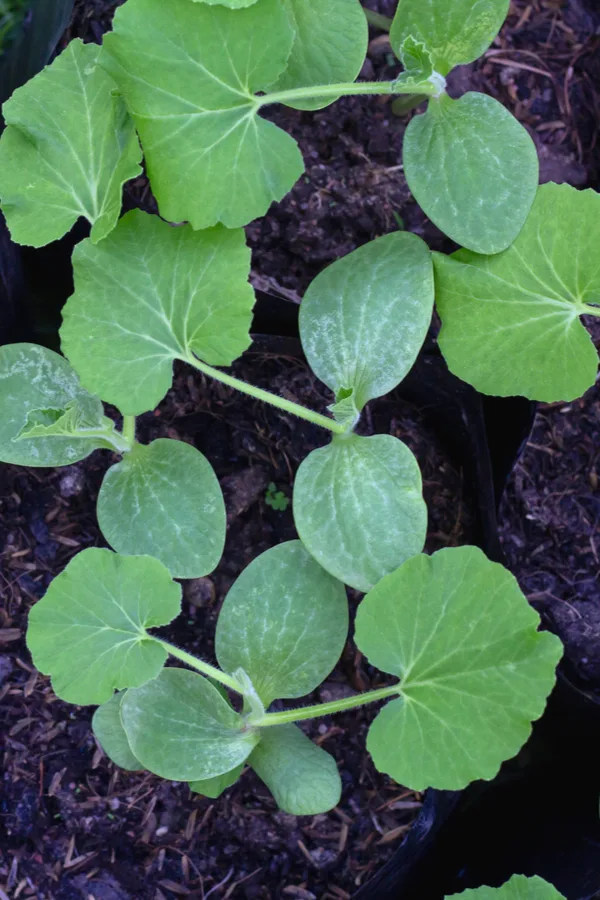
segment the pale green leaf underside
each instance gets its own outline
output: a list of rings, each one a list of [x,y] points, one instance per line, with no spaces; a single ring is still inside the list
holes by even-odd
[[[393,571],[407,559],[422,550],[426,534],[427,510],[422,495],[421,474],[415,457],[401,441],[390,435],[367,437],[349,435],[335,439],[327,446],[314,451],[301,464],[295,480],[293,503],[295,523],[301,539],[309,551],[322,566],[335,577],[358,590],[367,591],[383,577]]]
[[[286,69],[269,90],[276,91],[310,86],[354,82],[360,72],[367,53],[368,41],[368,27],[366,18],[359,0],[283,0],[295,32],[295,39]],[[336,98],[321,100],[317,98],[287,104],[298,109],[315,110],[331,104]]]
[[[198,578],[213,572],[221,557],[225,542],[226,520],[224,501],[217,478],[208,460],[195,448],[180,441],[159,439],[147,446],[137,444],[131,452],[126,454],[121,462],[107,471],[98,498],[97,514],[100,527],[106,539],[117,552],[123,554],[147,554],[160,560],[176,578]]]
[[[498,101],[487,95],[471,92],[454,101],[445,95],[438,100],[431,100],[426,113],[412,118],[405,135],[403,158],[408,185],[416,200],[430,219],[446,234],[458,243],[478,253],[493,254],[505,250],[515,239],[523,226],[534,200],[538,183],[539,167],[535,146],[527,131]]]
[[[528,877],[521,875],[516,875],[499,888],[485,886],[475,889],[465,891],[447,898],[447,900],[565,900],[564,896],[551,884],[538,876]]]
[[[410,36],[424,43],[431,53],[435,70],[444,76],[457,65],[472,62],[484,53],[498,33],[508,13],[510,0],[399,0],[396,14],[390,32],[391,47],[398,56],[403,41]]]
[[[254,292],[248,283],[250,256],[243,231],[218,227],[198,233],[188,226],[173,228],[160,219],[137,210],[124,215],[114,232],[97,247],[87,240],[80,243],[73,254],[75,292],[65,306],[61,331],[62,348],[85,385],[126,414],[136,416],[157,406],[171,387],[173,361],[195,355],[211,365],[228,365],[248,347]]]
[[[54,691],[62,700],[79,705],[101,704],[109,700],[115,690],[139,686],[158,675],[167,657],[165,649],[146,633],[146,629],[167,624],[180,612],[181,587],[171,579],[169,572],[159,561],[147,556],[122,557],[106,549],[91,548],[80,552],[52,582],[45,595],[30,612],[27,643],[35,665],[43,674],[51,675]]]
[[[348,603],[343,585],[324,570],[298,541],[291,541],[277,546],[263,553],[244,570],[227,595],[218,620],[215,644],[217,658],[222,669],[230,673],[241,667],[247,673],[266,708],[276,699],[301,697],[311,692],[327,677],[339,659],[347,637],[348,627]]]
[[[92,224],[91,240],[98,242],[113,229],[120,214],[122,187],[125,182],[141,173],[141,152],[134,127],[122,99],[116,95],[114,81],[97,63],[100,47],[74,40],[56,60],[40,74],[16,91],[2,109],[8,125],[0,141],[0,199],[12,237],[16,242],[38,247],[60,238],[83,216]]]
[[[15,439],[18,441],[29,441],[35,438],[82,438],[102,446],[100,434],[115,431],[114,424],[108,417],[96,414],[97,410],[88,411],[81,408],[77,400],[70,400],[64,409],[56,409],[52,408],[29,410],[26,423]]]
[[[315,744],[294,724],[262,728],[260,742],[248,760],[250,765],[272,793],[280,809],[292,815],[315,815],[326,812],[338,805],[341,795],[341,781],[336,763],[332,756]]]
[[[237,782],[244,768],[244,763],[241,763],[229,772],[210,778],[191,782],[189,786],[191,791],[212,799],[216,799],[222,795],[227,789]]]
[[[233,9],[245,8],[254,4],[258,0],[193,0],[193,2],[200,2],[209,5],[221,5]]]
[[[361,410],[369,400],[390,392],[409,372],[425,339],[433,311],[434,291],[433,268],[431,254],[425,242],[413,234],[396,232],[372,241],[335,262],[317,276],[307,290],[300,308],[300,334],[308,362],[315,373],[338,396],[340,391],[353,390],[356,406]]]
[[[98,707],[92,719],[92,725],[93,731],[103,750],[112,761],[121,768],[130,771],[140,771],[143,767],[132,751],[121,721],[121,705],[124,693],[114,694],[109,701]]]
[[[22,343],[7,345],[0,349],[0,461],[8,463],[38,467],[66,466],[87,457],[94,449],[105,446],[104,440],[88,434],[82,438],[72,434],[52,435],[38,433],[34,436],[25,437],[24,430],[51,424],[51,420],[73,408],[89,422],[96,421],[100,428],[105,420],[103,406],[99,399],[83,389],[75,372],[64,358],[52,351],[38,345]]]
[[[498,256],[486,257],[460,250],[453,259],[435,254],[436,301],[443,325],[439,339],[441,348],[451,370],[483,393],[502,396],[521,395],[540,401],[570,400],[580,396],[595,383],[599,357],[588,333],[578,317],[594,304],[600,304],[600,196],[593,190],[579,191],[567,185],[546,184],[539,188],[533,208],[521,233],[510,248]]]
[[[146,769],[166,779],[177,781],[198,781],[225,774],[244,762],[259,740],[258,731],[244,727],[244,721],[206,678],[184,669],[167,668],[162,670],[158,678],[134,690],[128,690],[122,704],[122,720],[132,751]]]
[[[240,227],[265,213],[273,201],[282,199],[305,169],[296,141],[259,115],[253,95],[271,85],[284,72],[294,40],[294,30],[281,0],[258,0],[251,7],[236,10],[182,0],[130,0],[116,12],[113,34],[106,35],[102,62],[114,77],[125,98],[140,136],[152,187],[162,215],[172,222],[188,221],[198,230],[223,222],[228,227]]]
[[[528,603],[513,576],[500,565],[490,562],[475,546],[442,550],[430,557],[419,554],[383,580],[366,596],[357,613],[355,641],[372,665],[401,678],[401,697],[387,704],[372,724],[366,744],[377,768],[416,791],[431,787],[458,791],[473,780],[494,778],[502,762],[516,754],[531,732],[531,722],[540,717],[555,680],[555,668],[563,652],[559,639],[548,633],[538,633],[539,617]]]

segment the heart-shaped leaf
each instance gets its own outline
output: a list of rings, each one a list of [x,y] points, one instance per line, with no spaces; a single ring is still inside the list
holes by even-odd
[[[157,676],[167,658],[166,649],[147,633],[147,629],[167,624],[180,613],[181,587],[171,579],[170,573],[159,561],[147,556],[124,557],[105,549],[89,548],[78,554],[52,582],[45,595],[30,611],[27,644],[37,668],[44,674],[51,675],[54,692],[63,700],[80,705],[105,703],[112,697],[113,691],[141,685]]]
[[[165,668],[156,679],[136,689],[127,691],[122,703],[122,720],[132,751],[146,769],[168,780],[181,781],[198,781],[225,774],[244,762],[260,739],[258,730],[247,726],[244,720],[229,704],[206,678],[184,669]]]
[[[2,109],[8,126],[0,139],[0,197],[11,235],[16,242],[37,247],[50,243],[66,234],[81,216],[92,224],[91,241],[98,242],[114,228],[120,213],[123,183],[141,173],[141,151],[132,121],[129,117],[123,99],[117,95],[114,80],[97,64],[100,48],[94,43],[86,44],[74,39],[52,65],[15,92]]]
[[[443,325],[438,342],[452,372],[484,393],[504,396],[521,395],[540,401],[570,400],[580,396],[594,384],[598,367],[598,355],[588,333],[578,317],[587,313],[600,315],[600,266],[597,259],[600,242],[600,195],[591,190],[579,191],[567,185],[546,184],[540,187],[530,216],[515,243],[502,254],[490,258],[461,250],[452,258],[435,254],[437,305]]]
[[[434,287],[431,254],[425,242],[413,234],[397,232],[370,242],[335,262],[318,275],[307,290],[300,308],[300,333],[304,350],[312,370],[334,393],[339,401],[341,393],[352,391],[353,400],[360,411],[369,400],[390,392],[409,372],[425,339],[433,311]]]
[[[555,680],[555,668],[562,654],[562,644],[553,634],[538,632],[539,616],[529,605],[513,576],[500,565],[489,561],[477,547],[443,549],[432,556],[418,555],[378,583],[358,607],[355,641],[372,665],[401,678],[400,697],[386,704],[369,730],[367,746],[377,768],[415,791],[430,787],[458,791],[474,780],[494,777],[503,761],[515,755],[528,738],[532,722],[541,715]]]
[[[315,744],[294,724],[262,728],[260,742],[249,757],[249,764],[271,791],[280,809],[292,815],[315,815],[329,811],[338,805],[341,795],[341,781],[336,762],[331,755]]]
[[[157,218],[136,210],[123,217],[114,232],[97,247],[88,240],[81,242],[73,253],[75,292],[64,307],[61,337],[63,350],[78,373],[83,384],[130,416],[154,409],[171,386],[173,361],[196,355],[211,365],[228,365],[248,347],[254,293],[248,282],[250,255],[242,230],[230,231],[220,226],[197,234],[189,226],[174,228]]]
[[[499,888],[485,886],[475,889],[465,891],[447,898],[445,900],[565,900],[564,896],[558,892],[554,886],[538,876],[528,877],[521,875],[516,875]]]
[[[365,592],[407,559],[422,550],[426,536],[427,510],[422,495],[422,484],[420,470],[414,455],[402,442],[390,435],[363,437],[350,434],[334,438],[331,444],[314,451],[303,461],[296,476],[293,501],[295,523],[302,541],[313,556],[327,571],[348,585]]]
[[[227,789],[237,782],[244,768],[244,762],[228,772],[222,775],[211,778],[191,782],[189,786],[191,791],[212,799],[216,799],[222,795]]]
[[[426,113],[413,117],[406,131],[403,150],[404,167],[409,188],[428,217],[446,234],[458,243],[478,253],[493,254],[505,250],[516,238],[524,224],[534,200],[538,183],[539,167],[535,145],[525,128],[497,101],[489,96],[471,92],[454,101],[446,95],[430,101]]]
[[[161,560],[175,578],[199,578],[213,571],[221,558],[225,542],[226,520],[224,501],[217,478],[208,460],[195,448],[180,441],[159,439],[147,446],[137,445],[122,461],[107,471],[98,498],[98,520],[103,534],[114,549],[121,554],[147,554]]]
[[[125,98],[140,135],[149,176],[162,216],[174,222],[189,221],[195,229],[207,228],[220,221],[229,227],[239,227],[264,214],[273,201],[282,199],[304,171],[302,156],[294,139],[258,115],[259,106],[254,95],[276,81],[286,67],[296,37],[288,13],[281,0],[259,0],[245,9],[233,9],[182,0],[130,0],[116,12],[113,33],[105,37],[102,61],[116,81]]]
[[[128,771],[138,771],[144,768],[134,755],[129,744],[121,719],[121,704],[125,693],[116,693],[109,701],[98,707],[92,719],[92,727],[95,735],[106,755],[119,767]]]
[[[264,705],[268,706],[276,699],[301,697],[315,689],[330,673],[341,655],[348,633],[348,603],[343,585],[321,568],[299,541],[291,541],[272,548],[259,556],[244,570],[227,595],[218,620],[215,644],[217,658],[222,669],[232,673],[239,668],[244,669]]]

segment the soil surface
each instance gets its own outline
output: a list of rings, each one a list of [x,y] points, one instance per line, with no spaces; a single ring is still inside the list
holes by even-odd
[[[267,790],[251,772],[217,802],[191,795],[186,786],[117,770],[103,755],[90,732],[91,711],[62,704],[32,667],[24,642],[27,611],[76,552],[103,543],[95,518],[95,500],[111,456],[98,452],[81,464],[55,471],[0,467],[0,743],[3,754],[0,787],[0,897],[66,900],[160,900],[172,897],[346,899],[396,850],[420,807],[421,798],[376,772],[365,750],[366,729],[376,710],[365,710],[308,724],[306,731],[338,759],[344,787],[341,805],[329,814],[301,819],[278,812]],[[310,281],[325,265],[359,245],[402,226],[423,236],[435,250],[453,247],[423,215],[410,196],[400,166],[402,138],[408,119],[395,117],[386,98],[346,98],[317,114],[278,109],[271,116],[301,143],[307,173],[284,201],[247,229],[252,248],[254,285],[286,299],[299,300]],[[599,493],[600,393],[594,388],[578,402],[540,407],[532,438],[508,486],[502,510],[501,536],[510,566],[531,599],[565,638],[574,673],[600,685]],[[169,396],[156,412],[140,419],[141,440],[168,437],[188,441],[208,456],[224,488],[228,512],[228,535],[223,561],[211,577],[185,583],[183,615],[165,632],[170,640],[210,660],[217,610],[233,580],[255,556],[278,542],[296,537],[290,508],[277,512],[265,502],[270,482],[290,499],[295,470],[307,453],[328,439],[319,429],[244,398],[181,367]],[[580,0],[513,0],[511,15],[498,40],[483,59],[454,73],[453,91],[484,90],[504,102],[533,133],[541,156],[543,179],[598,187],[597,141],[600,17]],[[438,437],[417,409],[392,397],[372,405],[363,425],[365,432],[391,432],[407,442],[421,464],[430,516],[427,550],[470,542],[473,519],[462,473],[448,457]],[[234,374],[323,412],[331,399],[301,361],[253,351],[234,367]],[[349,641],[339,665],[314,698],[325,700],[378,686],[378,677]],[[118,2],[79,0],[66,40],[76,36],[99,41]],[[385,36],[373,31],[364,77],[389,79],[399,72]],[[138,179],[125,202],[153,208],[145,179]],[[394,2],[369,2],[370,7],[390,15]]]

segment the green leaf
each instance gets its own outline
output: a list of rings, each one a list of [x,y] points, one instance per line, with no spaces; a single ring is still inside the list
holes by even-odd
[[[254,293],[248,282],[250,255],[242,230],[229,231],[220,226],[197,234],[189,226],[173,228],[155,216],[136,210],[123,217],[114,232],[97,247],[86,239],[73,252],[75,292],[64,307],[61,337],[63,350],[87,387],[100,394],[105,401],[115,404],[123,414],[137,415],[155,408],[171,387],[173,361],[195,355],[211,365],[228,365],[248,347]]]
[[[540,187],[530,216],[515,243],[502,254],[490,258],[461,250],[454,258],[435,255],[437,305],[443,324],[439,339],[440,346],[451,370],[483,393],[506,396],[519,394],[540,401],[571,400],[582,395],[595,382],[598,365],[598,354],[579,316],[588,313],[600,314],[600,267],[598,263],[600,196],[593,190],[579,191],[567,185],[546,184]]]
[[[286,69],[269,90],[276,91],[316,85],[325,85],[354,82],[360,72],[366,56],[368,45],[368,24],[359,0],[284,0],[284,5],[287,10],[295,31],[295,39]],[[336,98],[315,99],[287,103],[296,109],[311,110],[322,108],[334,102]]]
[[[167,569],[158,561],[150,557],[124,557],[105,549],[91,548],[80,552],[52,582],[45,595],[30,611],[27,643],[35,665],[43,674],[51,675],[54,692],[63,700],[77,705],[102,704],[109,700],[115,690],[139,686],[158,675],[168,655],[161,644],[149,635],[145,629],[167,624],[180,613],[181,587],[173,581]]]
[[[320,567],[299,541],[291,541],[274,547],[262,554],[245,569],[230,590],[223,604],[217,625],[215,645],[217,658],[222,669],[231,673],[240,668],[244,669],[265,706],[269,706],[275,699],[302,697],[316,688],[329,674],[341,655],[348,633],[348,603],[343,585]]]
[[[405,560],[422,550],[426,535],[427,509],[422,496],[421,474],[413,453],[401,441],[390,435],[363,437],[350,434],[342,437],[335,437],[329,445],[314,451],[303,461],[296,476],[293,501],[294,518],[300,538],[314,558],[335,577],[358,590],[366,592],[384,576],[395,570]]]
[[[182,0],[130,0],[115,13],[114,32],[105,37],[102,61],[118,83],[134,119],[142,143],[149,176],[162,216],[171,221],[189,221],[196,230],[206,228],[220,221],[229,227],[239,227],[264,214],[272,202],[283,198],[305,169],[296,141],[273,124],[260,117],[254,94],[274,83],[285,69],[296,36],[281,0],[259,0],[248,8],[235,10]]]
[[[100,47],[74,40],[52,65],[15,92],[2,109],[8,125],[0,141],[0,197],[11,235],[16,242],[39,247],[58,239],[70,230],[80,216],[92,223],[91,241],[100,242],[114,227],[120,214],[123,183],[141,173],[141,152],[133,124],[111,78],[97,63]]]
[[[34,344],[20,343],[0,347],[0,460],[7,463],[38,467],[66,466],[86,457],[95,449],[108,446],[106,438],[114,431],[114,424],[106,419],[101,401],[83,389],[75,372],[64,358],[50,350]],[[97,425],[98,430],[106,432],[101,435],[71,431],[65,426],[74,424],[74,419]]]
[[[96,710],[92,719],[92,727],[95,735],[107,756],[119,767],[128,771],[138,771],[144,768],[134,755],[129,744],[121,719],[121,704],[125,693],[113,694],[111,699]]]
[[[558,892],[554,886],[538,876],[528,877],[521,875],[515,875],[500,888],[496,888],[484,886],[473,890],[467,890],[459,894],[452,895],[452,898],[464,900],[565,900],[564,896]]]
[[[244,768],[244,763],[241,763],[229,772],[207,779],[191,782],[189,786],[192,792],[202,795],[211,799],[216,799],[222,795],[226,790],[237,782]]]
[[[147,554],[160,560],[176,578],[199,578],[213,571],[221,558],[225,542],[226,522],[225,506],[218,480],[208,460],[195,448],[180,441],[159,439],[147,446],[137,445],[122,461],[107,471],[98,498],[98,521],[105,538],[119,554]]]
[[[246,725],[245,721],[228,703],[206,678],[184,669],[168,668],[162,670],[158,678],[134,690],[128,690],[122,705],[122,720],[131,747],[135,755],[149,771],[166,779],[177,781],[198,781],[225,774],[244,762],[257,744],[260,737],[258,731]]]
[[[416,40],[411,36],[407,36],[403,42],[399,51],[399,57],[405,69],[398,78],[397,83],[402,85],[421,84],[425,81],[430,80],[434,73],[434,68],[431,54],[424,43]]]
[[[471,92],[454,101],[445,95],[430,101],[426,114],[413,117],[406,131],[403,152],[404,169],[410,190],[428,217],[446,234],[458,243],[476,252],[491,254],[505,250],[517,237],[531,209],[538,185],[539,166],[535,145],[525,128],[497,101],[489,96]]]
[[[244,8],[252,5],[258,0],[193,0],[193,2],[200,2],[209,5],[219,5],[234,9]]]
[[[481,56],[490,45],[498,33],[508,13],[511,0],[412,0],[399,0],[397,10],[390,32],[391,47],[401,59],[400,49],[407,38],[411,37],[425,44],[432,55],[435,71],[445,76],[454,66],[472,62]]]
[[[367,244],[335,262],[316,277],[307,290],[300,308],[300,335],[308,361],[315,374],[337,395],[354,390],[354,402],[360,411],[369,400],[390,392],[405,376],[412,367],[427,333],[433,311],[434,293],[432,256],[425,242],[414,234],[395,232]]]
[[[490,562],[478,548],[466,547],[441,550],[432,556],[418,555],[380,582],[360,604],[356,621],[355,641],[372,665],[401,678],[400,697],[385,705],[370,728],[367,745],[377,768],[415,791],[430,787],[457,791],[476,779],[493,779],[503,761],[515,755],[528,738],[532,722],[540,717],[555,680],[555,668],[562,654],[562,644],[553,634],[538,632],[539,616],[529,605],[513,576],[499,564]]]
[[[272,792],[279,808],[292,815],[315,815],[329,811],[339,804],[341,793],[341,780],[336,763],[332,756],[311,741],[297,726],[292,724],[274,726],[262,729],[260,742],[249,758],[249,763],[256,773]]]

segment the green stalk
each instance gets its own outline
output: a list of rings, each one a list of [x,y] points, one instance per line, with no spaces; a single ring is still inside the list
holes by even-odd
[[[262,718],[250,721],[253,726],[264,727],[296,722],[317,717],[333,714],[365,705],[383,699],[400,694],[400,683],[391,686],[363,693],[353,697],[345,698],[336,701],[272,713],[266,713]]]
[[[123,416],[122,434],[128,444],[129,449],[132,449],[135,443],[136,416]]]
[[[321,98],[334,100],[341,96],[385,94],[389,95],[410,94],[416,93],[428,96],[436,96],[440,90],[438,86],[429,81],[425,81],[419,84],[405,85],[396,81],[388,81],[384,82],[359,82],[303,87],[269,93],[263,96],[253,98],[258,108],[275,103],[287,103],[306,99]]]
[[[386,32],[390,31],[393,20],[389,17],[365,8],[364,12],[368,22],[372,26],[378,29]]]
[[[596,306],[590,305],[586,303],[581,303],[579,310],[580,314],[585,315],[589,315],[593,316],[600,317],[600,306]]]
[[[206,375],[230,387],[240,391],[252,397],[326,429],[336,434],[344,434],[346,430],[345,426],[326,416],[320,414],[279,396],[249,384],[241,380],[229,375],[202,362],[191,354],[186,358],[187,362]]]
[[[213,666],[200,660],[183,650],[165,641],[159,640],[158,641],[168,653],[185,663],[192,668],[211,678],[238,693],[243,694],[244,692],[243,688],[236,679]]]

